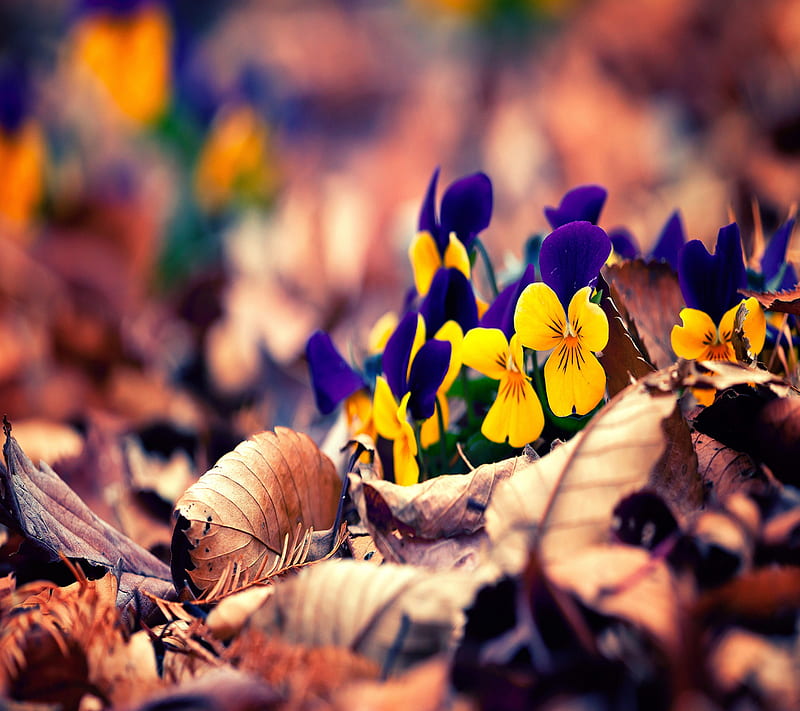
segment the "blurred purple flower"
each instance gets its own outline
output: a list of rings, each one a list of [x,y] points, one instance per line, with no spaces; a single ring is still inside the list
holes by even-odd
[[[518,299],[525,287],[535,281],[535,268],[534,264],[529,264],[520,278],[506,286],[498,295],[480,320],[480,326],[486,328],[496,328],[501,330],[509,341],[514,333],[514,315]]]

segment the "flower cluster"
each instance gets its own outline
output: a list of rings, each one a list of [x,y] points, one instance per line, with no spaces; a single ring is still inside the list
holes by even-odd
[[[460,453],[474,465],[515,450],[569,435],[584,425],[606,398],[606,350],[610,333],[599,276],[604,265],[639,256],[635,239],[623,229],[608,233],[597,224],[607,193],[598,185],[581,186],[567,193],[557,207],[544,208],[551,232],[531,238],[525,252],[528,258],[517,277],[498,291],[492,267],[480,236],[490,225],[493,198],[490,178],[479,172],[449,184],[437,206],[438,169],[433,174],[419,213],[418,231],[408,250],[415,284],[400,316],[381,320],[370,338],[369,356],[359,368],[345,361],[326,332],[317,331],[308,340],[307,357],[317,405],[322,414],[332,413],[342,402],[350,431],[374,436],[384,460],[384,470],[400,484],[412,484],[426,477],[457,470]],[[748,279],[737,225],[721,228],[713,256],[698,239],[687,242],[679,213],[670,216],[648,257],[675,267],[686,307],[675,317],[683,322],[671,330],[672,347],[678,357],[706,360],[736,360],[735,340],[740,337],[754,355],[760,353],[765,343],[766,317],[755,298],[741,298]],[[784,286],[795,274],[782,267],[791,226],[773,238],[762,260],[762,276]],[[490,298],[482,298],[474,273],[478,257],[485,261]]]

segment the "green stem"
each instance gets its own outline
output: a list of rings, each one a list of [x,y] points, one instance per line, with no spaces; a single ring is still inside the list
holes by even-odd
[[[446,473],[447,461],[447,450],[445,438],[445,426],[443,412],[438,397],[437,397],[435,406],[440,436],[439,439],[439,453],[441,464],[439,473],[442,474]]]
[[[462,386],[463,396],[465,403],[469,429],[473,430],[478,423],[478,420],[475,414],[469,391],[469,382],[466,371],[466,368],[462,368],[459,376]]]
[[[488,280],[492,293],[492,297],[496,298],[499,292],[493,268],[488,254],[484,246],[479,238],[475,238],[473,243],[480,255],[484,263]]]
[[[427,477],[427,470],[426,470],[423,452],[421,440],[421,421],[415,420],[412,426],[414,432],[417,449],[417,460],[420,472],[419,477],[420,482],[424,481]]]

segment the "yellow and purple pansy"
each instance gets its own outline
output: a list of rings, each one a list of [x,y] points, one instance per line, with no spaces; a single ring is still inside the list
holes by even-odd
[[[521,344],[538,351],[551,351],[544,367],[545,386],[549,407],[556,416],[581,415],[588,413],[603,399],[607,377],[595,354],[606,346],[609,332],[607,318],[600,307],[590,299],[601,268],[611,252],[611,242],[603,230],[587,221],[568,222],[556,229],[543,241],[540,253],[540,267],[543,281],[528,285],[520,296],[515,310],[514,325]]]
[[[426,341],[425,323],[420,313],[408,312],[400,321],[395,331],[387,341],[382,360],[383,375],[376,378],[373,409],[375,426],[379,436],[392,441],[392,457],[395,481],[402,485],[415,484],[419,479],[420,470],[418,458],[419,450],[416,432],[412,423],[420,424],[435,416],[438,391],[449,370],[452,346],[450,342],[433,339]]]
[[[367,433],[374,434],[372,423],[371,400],[367,384],[362,376],[348,364],[336,348],[329,334],[319,329],[311,335],[306,344],[306,355],[316,406],[323,415],[331,414],[343,401],[348,424],[351,434]]]
[[[739,229],[736,223],[732,223],[719,230],[714,254],[710,254],[700,240],[690,240],[679,253],[678,278],[686,306],[679,314],[683,324],[674,326],[671,333],[671,345],[677,356],[688,359],[736,361],[733,343],[734,321],[739,305],[744,304],[747,311],[743,324],[744,333],[754,354],[758,354],[765,344],[766,322],[763,310],[755,298],[743,299],[738,291],[746,286],[746,276]]]
[[[493,197],[491,181],[484,173],[475,173],[464,177],[450,184],[442,196],[440,213],[437,218],[436,203],[436,191],[439,172],[438,167],[433,174],[424,199],[418,221],[418,232],[409,249],[409,257],[412,265],[417,293],[422,296],[427,294],[436,273],[441,267],[458,269],[468,279],[470,275],[470,251],[477,235],[489,225],[492,211]]]

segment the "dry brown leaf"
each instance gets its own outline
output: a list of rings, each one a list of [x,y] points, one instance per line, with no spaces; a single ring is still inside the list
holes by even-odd
[[[438,657],[416,666],[398,677],[381,683],[373,681],[360,681],[347,685],[333,696],[332,707],[334,711],[393,711],[397,709],[413,709],[417,711],[477,711],[477,703],[469,701],[465,698],[455,698],[449,682],[450,666],[446,658]]]
[[[482,465],[468,474],[443,476],[410,486],[402,486],[383,480],[362,481],[360,477],[352,476],[350,493],[365,524],[370,528],[385,531],[396,529],[415,536],[430,539],[474,533],[484,526],[484,514],[496,484],[512,475],[517,465],[517,459],[508,459],[500,462]]]
[[[607,376],[607,391],[611,398],[634,381],[656,370],[639,347],[639,335],[631,332],[633,327],[627,324],[621,315],[616,304],[610,296],[608,285],[603,281],[597,285],[604,293],[600,304],[606,315],[609,325],[609,337],[607,345],[603,350],[603,357],[600,362]]]
[[[756,298],[762,307],[766,310],[800,316],[800,285],[790,290],[779,292],[762,292],[750,290],[741,290],[740,293],[747,297],[752,297]]]
[[[209,591],[227,570],[235,573],[239,584],[244,584],[266,572],[281,555],[288,535],[293,550],[298,528],[327,529],[332,525],[340,495],[341,482],[331,462],[306,435],[284,428],[276,428],[274,432],[263,432],[240,444],[221,459],[180,497],[175,508],[176,523],[172,541],[172,572],[176,587],[180,592],[188,583],[199,592]]]
[[[671,344],[670,336],[673,325],[678,325],[678,315],[684,304],[677,278],[669,265],[655,262],[645,263],[639,259],[604,268],[603,274],[611,288],[610,295],[625,321],[633,327],[640,336],[652,364],[659,368],[665,368],[676,360]]]
[[[698,462],[698,473],[707,488],[712,498],[720,502],[735,492],[746,491],[765,486],[766,481],[757,464],[749,455],[727,447],[711,437],[699,432],[694,432],[692,438]]]
[[[66,483],[44,461],[37,469],[11,435],[7,424],[4,451],[7,469],[0,466],[0,515],[6,524],[18,530],[53,561],[60,560],[61,556],[112,570],[123,579],[117,602],[122,610],[135,599],[136,613],[146,616],[152,609],[147,600],[138,593],[146,590],[163,597],[169,597],[173,592],[168,567],[162,562],[94,514]]]
[[[462,611],[471,601],[474,591],[481,583],[479,574],[456,571],[435,574],[424,569],[387,563],[380,566],[345,560],[330,560],[302,570],[295,577],[276,583],[274,593],[251,619],[251,625],[268,634],[281,634],[288,642],[312,646],[334,646],[345,647],[376,662],[386,671],[396,671],[451,648],[463,620]]]
[[[800,707],[800,683],[797,672],[797,653],[792,644],[769,639],[746,630],[733,628],[724,633],[709,656],[708,667],[722,692],[732,698],[738,690],[746,689],[764,701],[763,708],[778,709],[795,709]]]
[[[559,559],[547,568],[549,575],[556,584],[575,593],[585,605],[604,614],[620,617],[646,630],[671,654],[677,653],[681,644],[678,620],[679,603],[671,574],[665,561],[651,557],[649,552],[640,548],[621,545],[594,546]]]
[[[14,596],[21,601],[8,612],[0,639],[0,688],[6,688],[14,698],[30,700],[59,700],[73,706],[68,700],[73,692],[78,698],[86,692],[98,696],[112,705],[134,703],[162,685],[156,666],[155,650],[147,637],[126,637],[116,602],[118,597],[117,582],[111,573],[96,581],[89,581],[76,570],[80,578],[77,583],[61,588],[54,585],[37,583],[20,588]],[[73,688],[65,695],[65,686]]]
[[[531,545],[539,545],[546,561],[569,554],[587,545],[607,540],[613,505],[624,495],[649,483],[652,471],[665,449],[663,422],[675,410],[676,402],[672,392],[659,388],[663,373],[659,372],[628,387],[609,402],[580,433],[539,460],[530,462],[497,488],[487,511],[487,530],[493,544],[491,556],[510,572],[519,572],[527,560]]]
[[[221,600],[211,611],[206,619],[206,624],[214,635],[222,641],[228,641],[236,635],[255,612],[273,592],[273,587],[266,585],[254,585],[235,592]]]

